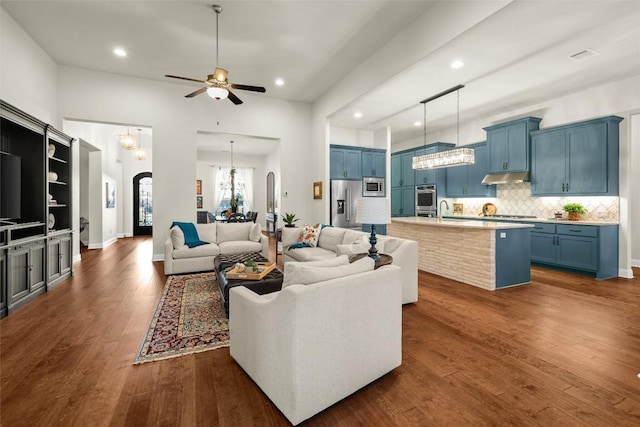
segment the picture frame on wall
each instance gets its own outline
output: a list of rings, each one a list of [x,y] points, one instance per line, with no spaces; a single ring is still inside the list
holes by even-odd
[[[319,182],[314,182],[313,185],[313,198],[316,199],[322,199],[322,183],[321,181]]]
[[[105,183],[106,207],[107,208],[115,208],[115,183],[108,181]]]
[[[202,193],[202,180],[196,180],[196,191],[197,195],[201,195]]]
[[[196,202],[197,200],[197,206],[195,206],[199,209],[202,209],[203,207],[203,197],[201,196],[197,196]]]

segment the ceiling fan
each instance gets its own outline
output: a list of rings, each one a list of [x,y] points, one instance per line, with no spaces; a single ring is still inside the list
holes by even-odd
[[[265,93],[266,89],[262,87],[231,83],[227,81],[228,70],[218,67],[218,16],[222,11],[222,7],[218,5],[212,5],[213,10],[216,12],[216,67],[214,73],[208,75],[206,80],[195,79],[191,78],[172,75],[164,75],[166,77],[196,82],[207,84],[206,86],[185,96],[191,98],[201,94],[206,91],[209,96],[216,99],[222,99],[227,98],[237,105],[244,103],[229,89],[234,89]]]

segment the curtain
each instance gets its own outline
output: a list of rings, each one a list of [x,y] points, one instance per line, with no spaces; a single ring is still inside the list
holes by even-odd
[[[212,208],[213,212],[217,211],[220,204],[224,197],[226,187],[229,180],[230,174],[230,167],[214,167],[213,192],[213,201]]]
[[[244,185],[239,185],[237,191],[241,194],[244,201],[244,213],[254,210],[253,191],[253,168],[236,168],[236,175],[239,179],[238,182]]]

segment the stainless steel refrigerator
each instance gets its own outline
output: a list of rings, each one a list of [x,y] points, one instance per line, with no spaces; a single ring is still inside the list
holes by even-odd
[[[362,197],[362,181],[335,180],[331,180],[331,224],[337,227],[356,229],[362,229],[362,224],[355,222],[357,200]]]

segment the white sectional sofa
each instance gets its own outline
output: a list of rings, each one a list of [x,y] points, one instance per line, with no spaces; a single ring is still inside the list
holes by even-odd
[[[301,278],[320,278],[325,274],[334,278],[302,285],[294,279],[279,292],[263,295],[259,295],[240,285],[230,290],[230,354],[289,420],[295,426],[401,365],[402,359],[402,299],[404,274],[399,266],[389,265],[373,270],[373,261],[368,257],[348,265],[325,267],[311,267],[312,262],[297,266],[285,265],[285,283],[289,274]],[[368,263],[368,269],[352,274],[356,264]],[[302,275],[289,272],[289,267],[302,268]]]
[[[250,252],[259,252],[268,259],[268,237],[262,234],[260,223],[227,223],[215,222],[207,224],[195,224],[196,229],[200,240],[207,242],[207,244],[190,248],[185,245],[184,235],[179,227],[172,227],[165,242],[164,251],[164,270],[166,275],[179,274],[206,271],[212,271],[214,267],[214,259],[217,255]]]
[[[282,228],[283,259],[285,264],[289,262],[302,262],[313,261],[331,258],[344,254],[351,255],[357,253],[367,253],[370,246],[368,240],[370,233],[356,230],[325,226],[320,232],[316,247],[288,248],[297,243],[303,228]],[[378,253],[390,255],[393,259],[393,264],[401,267],[402,299],[403,304],[416,302],[418,298],[418,246],[416,241],[382,235],[377,235],[377,245]]]

